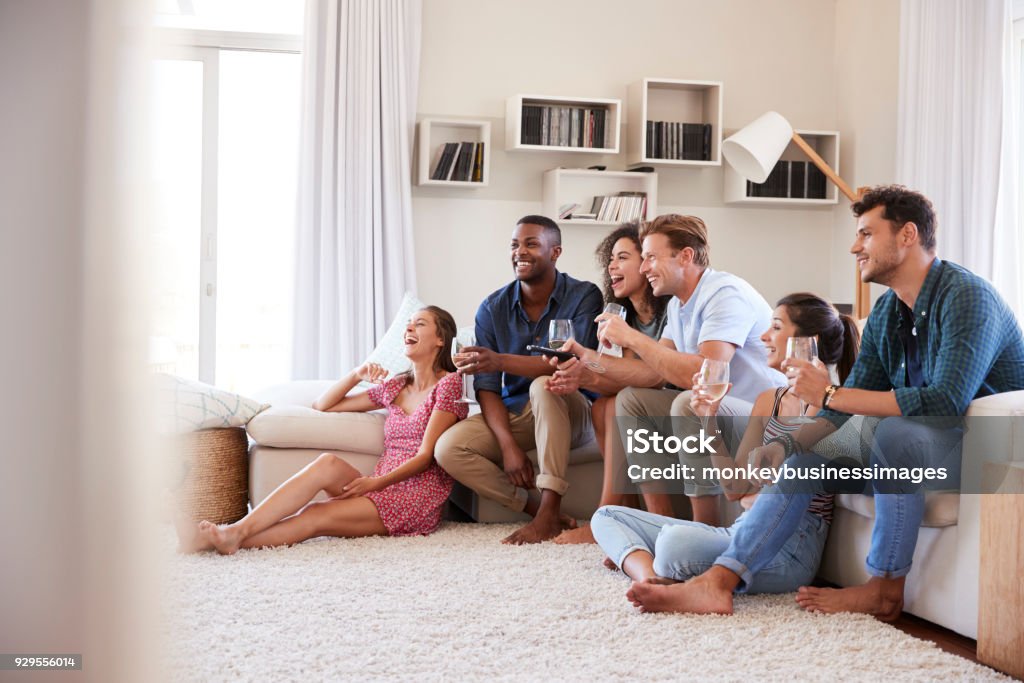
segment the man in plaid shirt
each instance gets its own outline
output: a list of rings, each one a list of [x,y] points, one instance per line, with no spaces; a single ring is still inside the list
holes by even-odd
[[[802,400],[824,407],[818,421],[751,452],[750,461],[763,466],[795,465],[822,464],[821,457],[799,451],[816,445],[846,415],[882,416],[873,438],[870,465],[885,467],[947,467],[951,485],[959,480],[962,417],[973,398],[1024,388],[1024,336],[1011,310],[991,284],[958,265],[936,258],[935,217],[930,200],[899,185],[872,188],[851,208],[858,219],[857,235],[851,251],[856,257],[862,281],[886,285],[891,289],[880,297],[867,321],[857,362],[843,386],[834,385],[820,363],[787,360],[791,389]],[[741,591],[793,533],[814,492],[800,487],[772,485],[759,497],[727,551],[706,573],[686,583],[673,585],[634,584],[627,596],[642,610],[731,614],[733,591]],[[865,585],[840,589],[801,587],[796,599],[805,609],[824,612],[862,612],[890,622],[902,611],[905,576],[909,573],[925,503],[923,490],[909,481],[874,481],[875,522],[866,567],[871,577]],[[906,418],[948,418],[944,427],[939,421]]]

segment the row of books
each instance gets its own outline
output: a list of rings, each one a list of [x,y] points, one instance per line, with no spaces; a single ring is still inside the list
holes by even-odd
[[[693,160],[711,160],[711,123],[689,123],[662,121],[646,121],[646,157],[650,159]]]
[[[826,199],[827,177],[813,163],[806,161],[792,161],[782,160],[777,163],[764,183],[747,182],[747,196],[752,197]]]
[[[591,148],[605,148],[605,130],[608,113],[606,109],[599,109],[559,106],[522,105],[521,144]]]
[[[561,206],[559,210],[559,219],[586,220],[592,220],[606,222],[624,222],[642,220],[646,217],[647,199],[645,192],[637,192],[623,191],[616,195],[594,196],[590,212],[579,212],[580,204],[576,203],[571,203]]]
[[[448,142],[439,147],[436,153],[430,176],[430,180],[445,180],[479,182],[483,182],[484,142]]]

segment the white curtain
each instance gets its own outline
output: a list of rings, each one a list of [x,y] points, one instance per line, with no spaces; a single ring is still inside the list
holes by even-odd
[[[307,0],[304,57],[303,110],[299,184],[293,368],[294,378],[336,378],[366,357],[385,330],[405,291],[415,289],[411,196],[411,160],[419,64],[422,0]]]
[[[900,24],[900,92],[897,146],[897,181],[929,196],[938,214],[938,248],[940,257],[957,262],[991,281],[1019,314],[1024,301],[1017,262],[1023,245],[1017,207],[1016,89],[1010,0],[902,0]]]

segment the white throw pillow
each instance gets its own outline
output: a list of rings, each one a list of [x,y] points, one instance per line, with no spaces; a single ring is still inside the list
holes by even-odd
[[[416,311],[423,309],[426,305],[410,292],[406,292],[391,324],[370,355],[366,360],[380,365],[389,371],[389,377],[410,369],[411,363],[404,354],[404,331],[409,320]]]
[[[158,405],[157,415],[159,431],[166,434],[182,433],[207,429],[245,426],[250,419],[270,406],[203,383],[165,374],[156,374]]]

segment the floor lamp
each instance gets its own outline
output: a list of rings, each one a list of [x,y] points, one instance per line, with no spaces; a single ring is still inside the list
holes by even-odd
[[[769,111],[722,142],[722,153],[728,163],[745,179],[755,183],[764,183],[791,140],[809,157],[811,161],[853,203],[862,195],[865,187],[854,191],[817,153],[792,127],[786,119],[775,111]],[[858,319],[867,317],[871,307],[870,284],[861,282],[859,271],[857,271],[854,307],[854,317]]]

